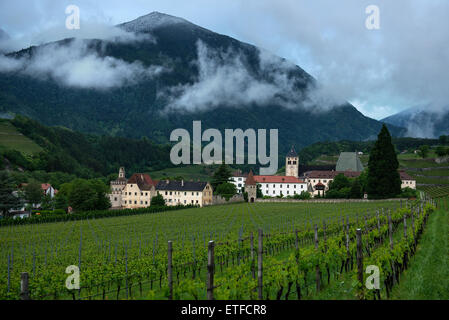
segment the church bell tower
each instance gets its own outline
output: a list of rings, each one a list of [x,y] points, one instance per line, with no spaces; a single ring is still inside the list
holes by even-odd
[[[298,178],[299,176],[299,158],[294,148],[294,146],[292,146],[286,157],[286,176],[292,176]]]

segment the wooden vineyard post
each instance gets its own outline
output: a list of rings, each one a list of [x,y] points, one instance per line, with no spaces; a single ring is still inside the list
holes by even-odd
[[[363,287],[363,261],[362,242],[362,233],[361,229],[357,229],[356,231],[357,251],[357,258],[356,256],[357,262],[357,268],[358,280],[362,285]]]
[[[414,241],[414,247],[416,248],[417,243],[416,239],[415,228],[414,217],[414,213],[413,208],[411,212],[412,226],[412,233]]]
[[[391,214],[389,211],[388,215],[389,231],[389,237],[390,249],[393,250],[394,248],[393,239],[392,222],[391,218]],[[393,283],[395,283],[396,275],[396,270],[394,262],[393,263],[392,267],[393,275]]]
[[[298,234],[298,230],[295,230],[295,248],[297,252],[299,249],[299,241]]]
[[[381,233],[380,226],[380,222],[379,211],[377,211],[377,226],[379,234],[379,238]]]
[[[320,270],[319,265],[316,265],[316,289],[318,293],[320,290]],[[314,225],[315,233],[315,248],[318,255],[318,229],[317,224]]]
[[[407,216],[405,213],[403,217],[404,231],[404,237],[406,241],[407,239],[407,219],[406,221]]]
[[[350,218],[346,217],[346,250],[347,256],[346,267],[346,271],[348,271],[349,265],[351,258],[351,256],[349,248],[349,219]]]
[[[324,220],[323,223],[323,238],[325,251],[327,251],[326,235],[326,224]]]
[[[389,232],[389,237],[390,249],[393,250],[393,235],[392,226],[391,215],[389,212],[388,216]]]
[[[173,250],[172,245],[172,241],[168,241],[168,258],[167,271],[168,275],[169,295],[169,300],[173,300],[173,281],[172,262],[172,254]]]
[[[263,269],[263,230],[259,228],[258,239],[258,296],[259,300],[263,300],[263,273],[262,275]]]
[[[21,272],[21,291],[20,296],[21,300],[30,300],[29,289],[29,276],[27,272],[23,272],[22,274]]]
[[[252,276],[254,280],[255,278],[255,273],[254,256],[254,236],[252,231],[250,237],[251,252],[252,272]]]
[[[207,280],[207,299],[209,300],[213,300],[214,298],[213,294],[214,284],[214,241],[209,241],[208,248],[208,258],[207,273],[208,271]]]

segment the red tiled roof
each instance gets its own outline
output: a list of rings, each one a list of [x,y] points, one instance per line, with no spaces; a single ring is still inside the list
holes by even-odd
[[[399,171],[401,180],[416,180],[404,171]]]
[[[304,181],[295,177],[291,176],[277,176],[261,175],[257,175],[259,176],[254,176],[254,179],[259,183],[304,183]]]
[[[45,191],[49,189],[50,187],[51,189],[51,185],[47,183],[43,184],[41,184],[41,188]]]
[[[148,174],[136,173],[131,176],[132,177],[128,180],[128,184],[137,184],[140,190],[150,190],[152,186],[156,186],[154,182]]]
[[[250,170],[250,173],[249,173],[245,183],[245,185],[255,185],[257,184],[255,178],[254,180],[254,176],[252,170]]]

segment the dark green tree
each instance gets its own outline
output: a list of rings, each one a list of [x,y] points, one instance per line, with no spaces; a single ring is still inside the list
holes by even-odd
[[[52,210],[55,208],[55,204],[54,199],[52,199],[50,195],[44,195],[42,198],[41,204],[41,208],[44,210]]]
[[[223,164],[222,163],[214,174],[212,178],[211,184],[214,190],[216,190],[219,185],[229,182],[230,178],[232,174],[228,166],[224,163]]]
[[[418,151],[419,155],[423,158],[426,158],[428,155],[430,148],[428,145],[423,145],[419,147]]]
[[[97,201],[97,195],[94,189],[87,180],[81,179],[76,179],[71,183],[71,187],[68,196],[68,204],[76,211],[84,211],[95,210]]]
[[[151,200],[151,206],[165,206],[165,200],[162,195],[158,192],[156,196],[154,196]]]
[[[444,145],[448,143],[448,136],[444,135],[441,135],[439,138],[439,144]]]
[[[217,194],[228,200],[234,195],[237,193],[237,190],[234,184],[227,182],[228,183],[223,183],[218,186],[216,190],[216,194]]]
[[[398,171],[399,163],[391,140],[391,136],[386,126],[383,125],[376,142],[370,153],[368,165],[367,194],[370,198],[375,199],[394,197],[401,193],[401,179]]]
[[[40,204],[44,195],[43,190],[41,187],[41,184],[36,181],[30,181],[24,188],[24,196],[26,201],[34,207],[35,205]]]
[[[362,187],[360,182],[359,179],[355,179],[352,184],[350,192],[350,198],[353,199],[361,199],[363,196]]]
[[[342,190],[340,189],[351,187],[351,183],[349,179],[342,173],[339,173],[330,184],[329,186],[329,190]]]
[[[263,194],[262,192],[261,185],[259,184],[257,184],[256,195],[257,198],[263,198]]]
[[[54,201],[54,205],[55,209],[58,209],[67,210],[68,206],[68,199],[66,195],[59,193],[55,196]]]
[[[436,154],[440,157],[441,157],[445,156],[448,152],[448,151],[445,147],[441,146],[438,146],[435,152],[436,152]]]
[[[3,216],[9,216],[9,210],[19,209],[23,203],[21,199],[13,194],[13,191],[16,191],[16,187],[13,179],[8,172],[4,171],[0,171],[0,211]]]

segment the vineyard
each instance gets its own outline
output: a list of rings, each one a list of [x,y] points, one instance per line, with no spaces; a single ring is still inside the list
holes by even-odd
[[[449,197],[449,186],[447,187],[437,187],[427,186],[425,187],[421,187],[420,190],[421,190],[428,194],[430,197],[435,198]]]
[[[390,297],[393,286],[399,282],[401,272],[406,269],[409,258],[413,255],[429,215],[436,209],[433,202],[379,201],[375,202],[256,204],[238,204],[108,218],[25,225],[8,225],[0,228],[0,299],[20,299],[24,292],[21,282],[22,273],[26,272],[29,278],[26,294],[33,300],[59,299],[82,300],[110,299],[313,299],[334,288],[342,277],[351,279],[351,299],[385,299]],[[360,266],[376,265],[380,268],[381,290],[367,290],[364,285],[368,274],[360,272]],[[80,269],[80,289],[72,290],[66,289],[66,267],[74,265]]]

